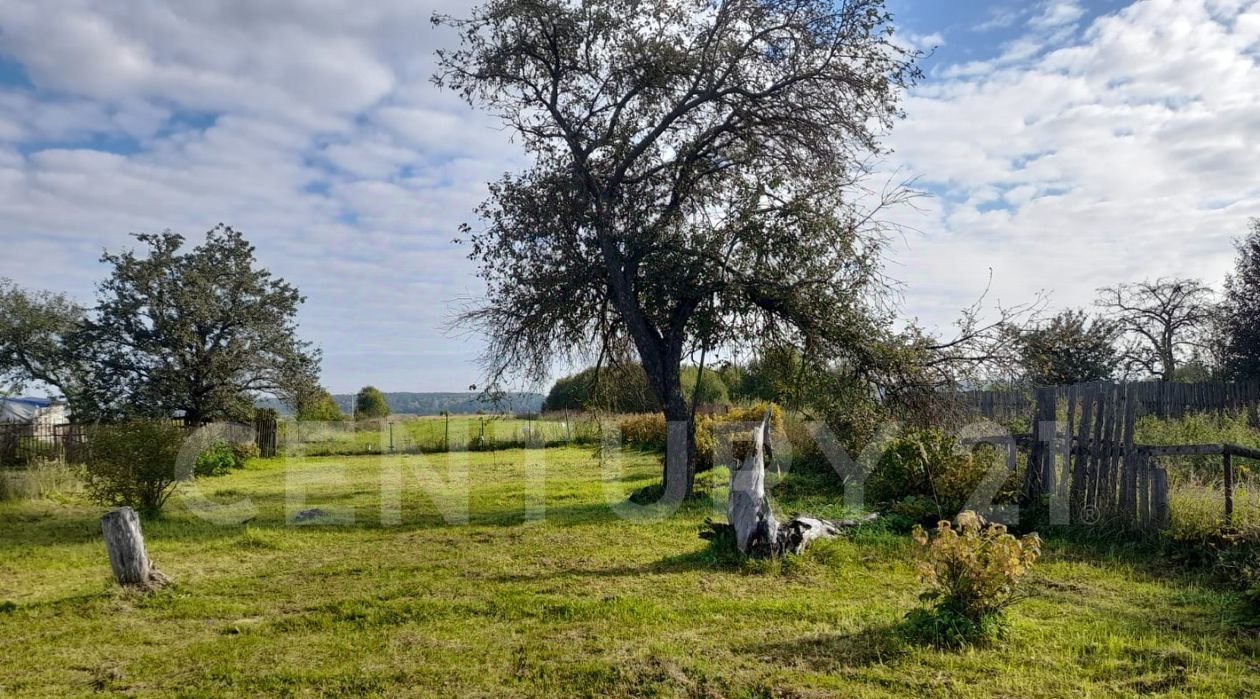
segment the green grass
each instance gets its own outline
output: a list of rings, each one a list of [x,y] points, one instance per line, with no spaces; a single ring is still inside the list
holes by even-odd
[[[296,423],[289,420],[281,425],[281,441],[300,445],[302,453],[309,456],[350,455],[385,453],[425,453],[474,450],[484,451],[526,447],[598,444],[599,428],[597,421],[588,415],[576,414],[567,419],[558,413],[547,419],[523,419],[506,415],[453,415],[448,419],[441,416],[396,416],[383,420],[331,423]]]
[[[630,492],[657,479],[658,456],[626,455],[623,470],[606,472],[586,448],[430,455],[253,461],[247,469],[197,483],[203,495],[221,503],[249,497],[257,513],[248,524],[219,526],[195,518],[177,498],[163,520],[144,522],[151,556],[175,584],[146,596],[113,587],[97,525],[101,510],[75,499],[0,502],[0,695],[363,696],[845,696],[876,697],[1245,696],[1260,693],[1260,641],[1230,623],[1238,599],[1200,582],[1123,555],[1106,556],[1052,540],[1036,572],[1035,596],[1012,609],[1010,639],[992,648],[947,652],[906,645],[897,633],[901,619],[917,602],[913,552],[906,538],[874,529],[823,544],[781,565],[742,563],[698,538],[697,529],[710,511],[698,504],[656,522],[623,519],[614,510]],[[449,524],[417,484],[438,482],[467,468],[467,524]],[[382,524],[380,485],[402,470],[399,524]],[[329,516],[310,525],[287,525],[287,516],[302,508],[322,508]],[[527,462],[546,458],[545,489],[528,479]],[[814,500],[808,505],[821,515],[839,511],[836,504]],[[305,486],[305,501],[286,506],[286,492]],[[448,493],[439,499],[450,514],[461,504]],[[353,523],[327,525],[339,514]]]

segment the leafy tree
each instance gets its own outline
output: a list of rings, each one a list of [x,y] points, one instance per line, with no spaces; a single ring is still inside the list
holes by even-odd
[[[686,400],[690,403],[694,397],[698,404],[721,405],[730,403],[729,389],[714,370],[707,368],[701,371],[699,367],[684,365],[680,371],[680,384]]]
[[[478,212],[487,225],[477,232],[464,228],[488,291],[486,304],[469,309],[461,319],[487,335],[486,367],[493,383],[515,372],[540,380],[556,361],[600,354],[624,345],[634,348],[646,372],[650,389],[670,422],[686,424],[686,449],[669,448],[664,465],[665,499],[674,502],[692,493],[696,432],[680,377],[683,357],[693,351],[779,339],[858,366],[874,360],[868,346],[882,336],[884,319],[873,312],[871,300],[884,291],[877,270],[881,231],[875,211],[906,196],[896,187],[873,203],[858,192],[868,154],[879,151],[878,136],[894,121],[902,88],[915,77],[914,57],[891,40],[891,18],[880,0],[726,0],[717,3],[668,0],[490,0],[463,18],[434,18],[460,32],[461,48],[439,53],[436,82],[500,116],[534,160],[528,171],[496,181]]]
[[[1124,339],[1121,346],[1122,369],[1131,373],[1135,371],[1158,377],[1165,382],[1174,380],[1179,362],[1205,347],[1204,336],[1211,326],[1215,313],[1212,290],[1196,279],[1162,278],[1155,280],[1100,288],[1096,304],[1119,327]]]
[[[1237,255],[1235,272],[1226,279],[1222,329],[1225,336],[1224,364],[1227,373],[1237,379],[1260,379],[1260,219],[1252,219],[1250,223],[1251,231],[1237,243]]]
[[[574,410],[597,409],[623,413],[643,413],[660,411],[660,405],[650,389],[646,373],[638,363],[629,363],[602,367],[592,367],[557,380],[549,392],[543,406],[544,410]],[[720,404],[729,402],[728,389],[714,370],[705,369],[700,386],[699,402]],[[680,373],[680,387],[689,401],[695,388],[699,369],[693,366],[684,366]]]
[[[1119,363],[1119,356],[1116,344],[1118,329],[1116,323],[1100,318],[1089,318],[1085,310],[1064,310],[1043,323],[1023,329],[1012,329],[1012,339],[1019,355],[1024,380],[1038,386],[1072,384],[1103,380],[1113,376]]]
[[[369,419],[386,417],[390,415],[390,410],[383,393],[373,386],[366,386],[358,392],[355,402],[355,419]]]
[[[10,392],[19,393],[31,382],[39,382],[55,388],[65,396],[74,410],[82,408],[79,399],[84,378],[83,367],[71,350],[73,336],[79,329],[85,317],[85,309],[64,295],[47,292],[31,292],[20,288],[8,280],[0,279],[0,385],[7,385]]]
[[[762,347],[745,368],[738,393],[744,399],[770,401],[799,407],[802,382],[806,379],[805,366],[800,353],[795,347],[784,345]]]
[[[168,417],[181,412],[189,423],[198,424],[217,419],[248,419],[256,394],[296,396],[314,387],[320,353],[296,338],[295,316],[302,298],[294,287],[255,267],[254,250],[237,231],[221,225],[209,232],[203,244],[188,252],[180,252],[185,238],[173,233],[135,236],[149,248],[145,257],[131,250],[101,258],[114,269],[98,287],[98,304],[89,312],[60,294],[23,291],[6,282],[0,284],[0,381],[39,381],[60,389],[78,418]]]
[[[297,421],[329,422],[344,420],[346,417],[332,395],[326,389],[318,388],[299,398],[296,402],[295,411]]]
[[[130,250],[115,254],[106,253],[101,260],[113,267],[111,275],[99,285],[97,309],[84,325],[82,347],[93,356],[89,387],[92,401],[102,412],[162,416],[182,412],[187,422],[197,424],[219,419],[245,419],[252,414],[255,394],[295,395],[315,384],[320,353],[296,336],[295,316],[303,298],[293,286],[256,267],[253,247],[235,230],[221,224],[207,233],[204,243],[183,253],[184,237],[171,232],[135,236],[149,249],[143,257]]]

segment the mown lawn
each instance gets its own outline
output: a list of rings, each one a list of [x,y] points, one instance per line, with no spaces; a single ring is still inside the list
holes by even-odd
[[[1237,600],[1208,586],[1125,557],[1110,558],[1051,541],[1030,599],[1014,609],[1011,638],[996,647],[949,653],[904,645],[896,629],[918,594],[909,539],[874,529],[822,545],[784,566],[741,564],[709,549],[696,533],[707,512],[697,505],[662,521],[625,520],[610,505],[657,476],[656,456],[627,455],[623,474],[606,473],[588,449],[547,449],[545,487],[536,476],[541,451],[394,457],[343,457],[258,461],[242,472],[199,482],[202,494],[220,503],[249,497],[257,511],[248,525],[216,525],[198,518],[176,500],[163,520],[146,522],[150,553],[175,584],[149,596],[120,591],[111,584],[97,522],[101,509],[74,500],[0,503],[0,603],[11,601],[0,613],[0,695],[711,696],[952,696],[970,697],[1243,696],[1260,694],[1260,641],[1231,623]],[[468,467],[467,524],[449,524],[422,489],[448,477],[447,461]],[[388,494],[382,522],[381,484],[394,485],[402,472],[398,523]],[[309,524],[287,524],[286,513],[317,507],[324,513]],[[437,500],[458,520],[461,500],[449,491]]]

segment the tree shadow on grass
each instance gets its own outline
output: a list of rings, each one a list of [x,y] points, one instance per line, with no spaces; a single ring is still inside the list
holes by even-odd
[[[701,548],[687,553],[665,557],[649,563],[634,565],[556,569],[541,573],[499,575],[489,579],[502,583],[529,582],[565,577],[598,578],[628,577],[646,575],[665,575],[696,571],[730,571],[744,569],[748,560],[736,553],[732,541],[710,540]]]
[[[902,623],[869,627],[855,632],[835,634],[818,634],[787,640],[735,648],[737,652],[755,657],[774,667],[793,668],[808,672],[833,673],[849,668],[870,666],[894,660],[907,652],[909,647],[902,634]]]

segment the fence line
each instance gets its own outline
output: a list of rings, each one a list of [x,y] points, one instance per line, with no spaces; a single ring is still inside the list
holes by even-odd
[[[1224,410],[1245,407],[1250,387],[1243,385],[1241,390],[1230,390],[1227,384],[1180,384],[1169,390],[1151,391],[1143,383],[1095,383],[1037,389],[1032,420],[1034,433],[1024,478],[1023,495],[1027,503],[1052,495],[1068,505],[1071,521],[1089,523],[1105,521],[1136,529],[1163,529],[1170,521],[1168,473],[1159,457],[1193,455],[1220,455],[1222,459],[1224,521],[1228,524],[1233,516],[1233,456],[1260,460],[1260,451],[1233,444],[1147,445],[1135,443],[1135,423],[1141,414],[1184,415],[1194,410]]]
[[[40,460],[63,461],[67,463],[82,463],[86,460],[90,433],[94,425],[87,423],[70,423],[56,424],[35,422],[31,423],[0,423],[0,467],[24,467]],[[274,456],[276,452],[276,425],[274,416],[269,419],[261,417],[253,424],[230,422],[227,437],[232,441],[244,442],[255,441],[263,456]],[[173,418],[172,423],[184,425],[182,420]]]
[[[1142,381],[1127,383],[1127,400],[1135,403],[1138,415],[1153,415],[1161,417],[1183,417],[1190,414],[1255,409],[1260,405],[1260,381],[1184,383],[1180,382]],[[954,394],[954,400],[965,408],[989,419],[1007,419],[1027,416],[1034,411],[1036,404],[1035,394],[1041,389],[1028,391],[1011,388],[1007,389],[962,391]],[[1059,392],[1059,401],[1063,401],[1068,386],[1047,387]]]

